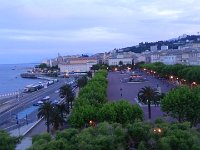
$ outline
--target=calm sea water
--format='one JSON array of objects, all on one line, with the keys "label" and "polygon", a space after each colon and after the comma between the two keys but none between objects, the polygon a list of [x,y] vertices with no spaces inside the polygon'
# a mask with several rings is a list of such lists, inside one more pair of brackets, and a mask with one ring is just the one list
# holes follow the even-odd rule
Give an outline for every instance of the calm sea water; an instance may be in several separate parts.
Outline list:
[{"label": "calm sea water", "polygon": [[26,85],[33,84],[40,82],[42,80],[36,79],[28,79],[22,78],[21,79],[20,74],[26,72],[35,66],[37,64],[4,64],[0,64],[0,94],[2,94],[19,91],[23,90],[23,89]]}]

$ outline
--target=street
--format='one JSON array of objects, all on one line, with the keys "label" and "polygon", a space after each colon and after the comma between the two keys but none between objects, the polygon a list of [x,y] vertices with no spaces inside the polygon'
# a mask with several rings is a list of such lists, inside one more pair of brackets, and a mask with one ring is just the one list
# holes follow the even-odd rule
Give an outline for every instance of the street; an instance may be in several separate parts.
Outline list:
[{"label": "street", "polygon": [[33,104],[38,102],[40,100],[46,96],[50,96],[50,101],[59,100],[60,100],[58,92],[54,92],[57,90],[68,80],[64,79],[60,79],[60,81],[55,83],[47,88],[44,88],[34,92],[30,93],[23,93],[23,98],[21,95],[19,98],[15,98],[15,97],[10,99],[5,102],[6,101],[0,101],[0,129],[4,129],[8,131],[18,128],[21,126],[22,126],[31,122],[35,122],[37,119],[37,112],[38,106],[33,106]]}]

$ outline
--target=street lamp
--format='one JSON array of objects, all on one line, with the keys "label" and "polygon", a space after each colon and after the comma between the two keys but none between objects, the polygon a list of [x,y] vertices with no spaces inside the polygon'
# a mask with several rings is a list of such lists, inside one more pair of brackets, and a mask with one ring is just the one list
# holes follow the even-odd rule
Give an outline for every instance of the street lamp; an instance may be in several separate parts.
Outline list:
[{"label": "street lamp", "polygon": [[191,87],[193,87],[197,86],[197,83],[196,82],[192,82]]},{"label": "street lamp", "polygon": [[159,134],[163,133],[162,132],[162,129],[158,127],[153,129],[154,133]]},{"label": "street lamp", "polygon": [[90,120],[89,122],[89,126],[93,126],[94,127],[96,125],[94,121]]}]

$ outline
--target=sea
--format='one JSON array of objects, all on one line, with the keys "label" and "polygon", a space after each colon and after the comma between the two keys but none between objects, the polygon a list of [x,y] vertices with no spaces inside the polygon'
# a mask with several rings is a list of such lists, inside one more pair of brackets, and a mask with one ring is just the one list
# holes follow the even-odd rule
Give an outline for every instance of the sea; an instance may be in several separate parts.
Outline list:
[{"label": "sea", "polygon": [[33,79],[21,78],[20,74],[23,73],[27,72],[29,70],[33,69],[36,64],[0,64],[0,94],[5,94],[15,92],[19,92],[23,91],[24,87],[27,85],[31,84],[35,84],[42,81],[41,79]]}]

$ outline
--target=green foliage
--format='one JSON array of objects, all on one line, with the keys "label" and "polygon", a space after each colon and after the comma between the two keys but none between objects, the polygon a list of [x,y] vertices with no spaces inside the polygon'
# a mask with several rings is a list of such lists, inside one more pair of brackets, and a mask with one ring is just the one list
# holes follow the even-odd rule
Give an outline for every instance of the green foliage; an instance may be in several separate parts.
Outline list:
[{"label": "green foliage", "polygon": [[0,130],[0,149],[3,150],[14,150],[18,141],[18,138],[16,137],[11,137],[6,131]]},{"label": "green foliage", "polygon": [[105,122],[99,124],[95,127],[90,127],[85,129],[78,132],[78,130],[74,129],[67,129],[63,131],[57,133],[55,140],[51,140],[47,141],[41,137],[33,143],[32,147],[28,149],[31,150],[35,150],[33,149],[42,150],[64,150],[115,150],[126,150],[127,134],[126,130],[119,124],[109,124]]},{"label": "green foliage", "polygon": [[45,63],[41,63],[38,67],[42,69],[47,68],[48,68],[47,64]]},{"label": "green foliage", "polygon": [[127,127],[129,136],[132,138],[135,143],[136,146],[138,146],[138,145],[141,141],[148,142],[148,141],[152,136],[151,132],[150,131],[152,127],[151,126],[151,125],[143,123],[144,122],[137,122],[133,124],[129,124]]},{"label": "green foliage", "polygon": [[132,105],[127,101],[123,100],[125,101],[120,101],[115,103],[115,110],[117,115],[116,120],[117,123],[125,124],[134,122],[136,120],[142,120],[143,118],[143,112],[141,108],[137,105]]},{"label": "green foliage", "polygon": [[51,137],[50,134],[46,133],[42,133],[44,134],[38,135],[33,136],[32,141],[33,145],[36,141],[37,142],[42,139],[43,140],[46,142],[47,142],[51,141]]},{"label": "green foliage", "polygon": [[67,141],[71,141],[73,136],[74,136],[79,133],[79,130],[74,128],[68,128],[70,129],[66,129],[62,131],[57,132],[55,139],[57,140],[65,138],[63,139],[66,139]]},{"label": "green foliage", "polygon": [[199,149],[200,140],[198,136],[199,135],[193,134],[188,131],[177,129],[175,130],[170,130],[167,133],[165,137],[161,138],[160,147],[161,150],[169,149],[184,150],[188,150],[192,149],[196,150]]},{"label": "green foliage", "polygon": [[166,64],[155,62],[157,63],[145,64],[140,64],[140,68],[147,68],[145,69],[156,71],[156,73],[163,77],[168,77],[172,75],[178,77],[180,79],[184,79],[189,83],[191,84],[193,82],[200,83],[200,67],[198,66],[188,66],[179,64],[171,65],[164,65]]},{"label": "green foliage", "polygon": [[47,132],[51,131],[50,130],[50,125],[51,121],[50,120],[51,116],[53,113],[52,114],[53,106],[52,107],[51,102],[44,102],[38,109],[38,115],[37,113],[38,118],[40,118],[44,117],[44,118],[46,121],[47,128]]},{"label": "green foliage", "polygon": [[97,112],[98,112],[97,108],[96,108],[91,105],[82,105],[84,106],[75,107],[75,109],[73,111],[69,121],[70,121],[70,125],[73,127],[80,128],[86,126],[88,126],[89,121],[91,120],[96,121],[97,119]]},{"label": "green foliage", "polygon": [[70,102],[71,104],[71,109],[73,105],[72,104],[75,98],[75,95],[73,91],[72,92],[72,87],[69,85],[67,84],[65,85],[60,88],[60,93],[59,93],[61,97],[65,97],[65,101],[67,104],[67,110],[69,114],[70,108]]},{"label": "green foliage", "polygon": [[162,99],[161,103],[161,107],[163,111],[167,113],[169,115],[177,119],[178,119],[179,122],[188,121],[192,124],[190,125],[193,126],[198,125],[196,124],[200,122],[200,87],[195,87],[197,88],[190,89],[187,87],[179,87],[175,89],[166,94],[166,96]]},{"label": "green foliage", "polygon": [[122,100],[120,101],[107,103],[103,105],[101,109],[99,111],[98,115],[98,119],[99,121],[116,122],[122,124],[132,123],[136,120],[142,120],[143,118],[143,112],[141,108],[137,105],[133,105],[128,102],[129,101]]},{"label": "green foliage", "polygon": [[84,77],[79,78],[77,82],[79,88],[80,88],[84,87],[87,83],[88,80],[86,76],[82,76]]},{"label": "green foliage", "polygon": [[99,70],[101,71],[96,72],[95,76],[89,81],[85,87],[80,90],[79,95],[75,102],[75,106],[69,119],[69,121],[72,127],[78,127],[80,128],[86,126],[90,120],[96,121],[99,108],[107,101],[106,96],[107,82],[106,78],[107,74],[107,72],[103,70]]},{"label": "green foliage", "polygon": [[116,110],[115,103],[111,102],[109,102],[105,104],[100,109],[98,113],[99,122],[100,121],[106,121],[110,123],[111,122],[116,122],[117,114],[118,113],[114,110]]},{"label": "green foliage", "polygon": [[[99,123],[94,127],[85,128],[81,130],[79,130],[72,128],[61,131],[57,133],[54,139],[51,139],[49,134],[44,134],[33,138],[34,141],[32,146],[29,150],[63,150],[125,150],[135,148],[135,149],[144,150],[150,149],[155,150],[199,150],[200,139],[200,135],[195,129],[191,129],[188,123],[176,123],[170,124],[160,120],[155,123],[155,124],[151,123],[141,122],[135,122],[126,126],[122,126],[122,125],[118,123],[114,123],[110,124],[106,122]],[[162,132],[154,132],[154,128],[159,128]]]}]

